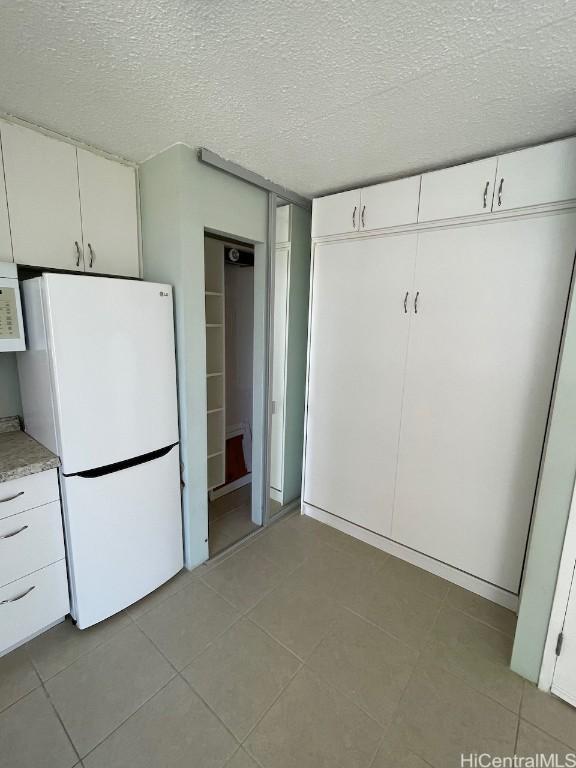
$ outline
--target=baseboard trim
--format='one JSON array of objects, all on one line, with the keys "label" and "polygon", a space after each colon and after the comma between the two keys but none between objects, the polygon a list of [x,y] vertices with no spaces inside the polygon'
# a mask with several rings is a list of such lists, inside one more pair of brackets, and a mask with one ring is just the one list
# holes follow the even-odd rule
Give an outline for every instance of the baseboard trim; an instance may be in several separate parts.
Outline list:
[{"label": "baseboard trim", "polygon": [[301,507],[302,513],[313,518],[381,550],[441,577],[476,594],[513,611],[517,613],[518,605],[518,596],[450,566],[365,529],[352,523],[306,503],[302,503]]}]

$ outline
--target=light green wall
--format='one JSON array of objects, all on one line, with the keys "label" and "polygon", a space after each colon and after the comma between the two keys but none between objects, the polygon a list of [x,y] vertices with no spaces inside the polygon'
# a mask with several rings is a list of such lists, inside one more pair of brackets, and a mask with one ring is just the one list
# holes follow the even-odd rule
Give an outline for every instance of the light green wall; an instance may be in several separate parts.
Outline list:
[{"label": "light green wall", "polygon": [[0,417],[16,415],[22,413],[16,362],[16,354],[4,352],[0,354]]},{"label": "light green wall", "polygon": [[[255,378],[253,466],[261,460],[262,446],[257,437],[262,434],[263,360],[256,358],[262,351],[262,341],[265,335],[266,269],[266,246],[268,222],[268,196],[266,192],[199,162],[195,151],[179,143],[141,165],[140,178],[144,279],[171,283],[174,288],[181,440],[185,487],[183,493],[183,506],[186,566],[193,567],[208,558],[206,434],[206,383],[204,293],[204,229],[257,243],[255,248],[255,371],[259,370],[260,378]],[[262,507],[261,489],[254,483],[256,505]]]},{"label": "light green wall", "polygon": [[304,431],[304,414],[308,327],[308,316],[311,246],[311,217],[309,212],[292,204],[291,209],[291,226],[290,239],[291,243],[290,262],[286,372],[285,431],[283,497],[285,504],[300,496],[301,487]]},{"label": "light green wall", "polygon": [[511,665],[513,670],[534,682],[538,680],[549,621],[576,473],[576,297],[573,295],[565,335],[536,506],[521,597],[517,628]]}]

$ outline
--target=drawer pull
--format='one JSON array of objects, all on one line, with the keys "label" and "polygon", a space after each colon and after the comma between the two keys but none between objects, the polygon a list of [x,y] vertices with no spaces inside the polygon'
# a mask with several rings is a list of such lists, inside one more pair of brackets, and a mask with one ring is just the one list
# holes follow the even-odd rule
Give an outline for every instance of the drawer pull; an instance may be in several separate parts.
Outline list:
[{"label": "drawer pull", "polygon": [[19,534],[28,529],[29,525],[25,525],[20,528],[10,533],[6,534],[0,536],[0,539],[8,539],[18,535]]},{"label": "drawer pull", "polygon": [[20,600],[25,597],[29,594],[36,588],[34,584],[21,594],[13,598],[7,599],[0,601],[0,605],[12,603]]},{"label": "drawer pull", "polygon": [[0,503],[6,503],[12,501],[21,496],[26,492],[22,491],[12,496],[8,497],[4,499],[0,499]]}]

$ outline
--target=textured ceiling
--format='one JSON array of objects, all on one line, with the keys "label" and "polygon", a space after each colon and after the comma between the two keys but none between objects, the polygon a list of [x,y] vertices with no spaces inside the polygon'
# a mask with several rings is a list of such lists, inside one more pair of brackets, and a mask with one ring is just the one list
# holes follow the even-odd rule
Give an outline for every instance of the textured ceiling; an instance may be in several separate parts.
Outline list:
[{"label": "textured ceiling", "polygon": [[139,162],[176,142],[206,147],[300,193],[310,195],[468,159],[576,132],[576,2],[571,0],[109,0],[0,0],[0,109]]}]

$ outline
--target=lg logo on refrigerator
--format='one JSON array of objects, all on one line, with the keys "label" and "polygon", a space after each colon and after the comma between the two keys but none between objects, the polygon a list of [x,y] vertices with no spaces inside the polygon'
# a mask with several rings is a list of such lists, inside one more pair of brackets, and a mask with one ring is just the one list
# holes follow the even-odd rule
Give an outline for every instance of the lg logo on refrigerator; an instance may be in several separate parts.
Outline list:
[{"label": "lg logo on refrigerator", "polygon": [[169,295],[169,293],[168,292],[160,291],[159,295],[162,297],[168,297]]}]

